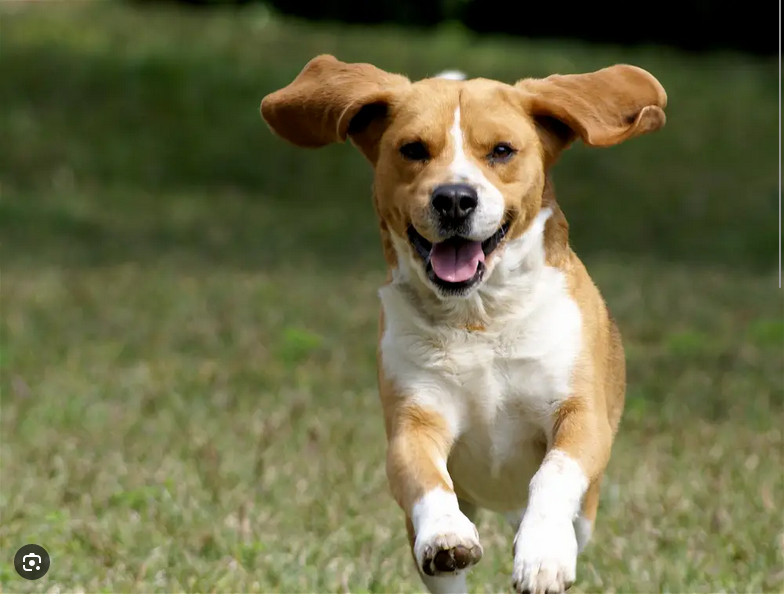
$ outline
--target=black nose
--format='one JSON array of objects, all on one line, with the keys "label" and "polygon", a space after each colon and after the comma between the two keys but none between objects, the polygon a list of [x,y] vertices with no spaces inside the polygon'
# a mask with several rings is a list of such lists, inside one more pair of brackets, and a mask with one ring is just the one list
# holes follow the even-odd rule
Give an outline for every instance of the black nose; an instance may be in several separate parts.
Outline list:
[{"label": "black nose", "polygon": [[475,209],[478,203],[478,198],[476,190],[472,187],[466,184],[444,184],[436,187],[432,194],[431,201],[432,207],[443,219],[458,222],[467,218]]}]

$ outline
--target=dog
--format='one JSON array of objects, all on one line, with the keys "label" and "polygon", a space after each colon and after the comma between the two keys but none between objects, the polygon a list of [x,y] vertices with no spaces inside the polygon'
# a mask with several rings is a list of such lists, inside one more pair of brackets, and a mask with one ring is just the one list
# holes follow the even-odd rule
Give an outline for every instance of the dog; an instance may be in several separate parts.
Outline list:
[{"label": "dog", "polygon": [[653,74],[635,66],[620,64],[589,73],[525,78],[512,85],[481,78],[463,80],[459,72],[415,81],[364,63],[345,63],[328,54],[313,58],[290,84],[264,97],[259,111],[272,132],[298,147],[315,148],[350,139],[374,168],[373,196],[388,273],[387,282],[379,291],[381,303],[378,351],[378,381],[387,439],[386,471],[392,495],[404,513],[412,554],[425,587],[432,593],[466,592],[466,573],[484,553],[473,520],[479,507],[504,514],[514,526],[512,586],[519,593],[565,592],[576,579],[576,559],[591,537],[604,473],[623,410],[625,394],[625,357],[619,330],[594,282],[569,244],[567,221],[555,198],[550,172],[562,151],[578,139],[592,147],[608,147],[664,127],[667,94]]}]

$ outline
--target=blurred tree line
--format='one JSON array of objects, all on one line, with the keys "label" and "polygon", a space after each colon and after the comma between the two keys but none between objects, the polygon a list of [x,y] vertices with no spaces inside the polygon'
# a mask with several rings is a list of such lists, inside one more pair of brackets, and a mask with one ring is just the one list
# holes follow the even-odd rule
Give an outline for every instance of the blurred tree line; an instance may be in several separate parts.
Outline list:
[{"label": "blurred tree line", "polygon": [[655,3],[634,3],[611,0],[597,3],[575,0],[567,2],[492,2],[485,0],[174,0],[194,5],[241,4],[262,1],[280,13],[313,20],[324,20],[363,24],[393,23],[407,26],[430,27],[449,21],[458,21],[473,31],[486,34],[497,33],[529,37],[572,38],[592,42],[624,44],[661,44],[693,51],[728,49],[763,55],[776,55],[778,51],[778,3],[773,0],[748,0],[742,3],[701,0],[660,0]]}]

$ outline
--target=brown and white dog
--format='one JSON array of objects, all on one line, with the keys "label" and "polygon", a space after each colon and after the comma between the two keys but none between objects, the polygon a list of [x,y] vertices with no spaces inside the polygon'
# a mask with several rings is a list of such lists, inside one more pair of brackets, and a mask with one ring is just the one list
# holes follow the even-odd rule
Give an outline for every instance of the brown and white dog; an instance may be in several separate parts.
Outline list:
[{"label": "brown and white dog", "polygon": [[392,494],[404,512],[413,555],[425,586],[432,592],[466,592],[465,571],[484,554],[472,519],[478,507],[504,513],[516,528],[512,583],[518,592],[562,592],[575,581],[577,556],[592,535],[601,482],[624,406],[625,360],[619,332],[596,286],[568,243],[568,224],[555,199],[549,173],[562,150],[579,137],[588,146],[610,146],[664,126],[665,90],[651,74],[635,66],[617,65],[591,73],[522,80],[512,85],[485,79],[460,80],[454,75],[413,81],[366,64],[348,64],[326,55],[314,58],[289,85],[263,98],[260,113],[274,132],[295,145],[314,148],[350,139],[374,167],[374,197],[389,282],[380,290],[379,385],[388,442],[387,472]]}]

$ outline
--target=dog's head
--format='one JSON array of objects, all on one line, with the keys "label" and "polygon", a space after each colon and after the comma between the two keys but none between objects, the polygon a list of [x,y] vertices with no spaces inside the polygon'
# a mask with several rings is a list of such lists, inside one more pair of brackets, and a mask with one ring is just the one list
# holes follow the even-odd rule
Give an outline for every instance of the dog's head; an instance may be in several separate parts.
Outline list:
[{"label": "dog's head", "polygon": [[290,85],[263,98],[260,113],[274,132],[295,145],[314,148],[350,139],[374,166],[376,206],[390,264],[412,271],[441,298],[466,296],[490,276],[506,244],[523,234],[540,211],[547,170],[556,160],[561,151],[578,137],[588,146],[610,146],[665,125],[666,93],[650,73],[634,66],[618,65],[588,74],[551,76],[543,79],[525,79],[511,85],[485,79],[457,80],[453,77],[431,78],[415,82],[367,64],[346,64],[330,56],[320,56],[310,61]]}]

